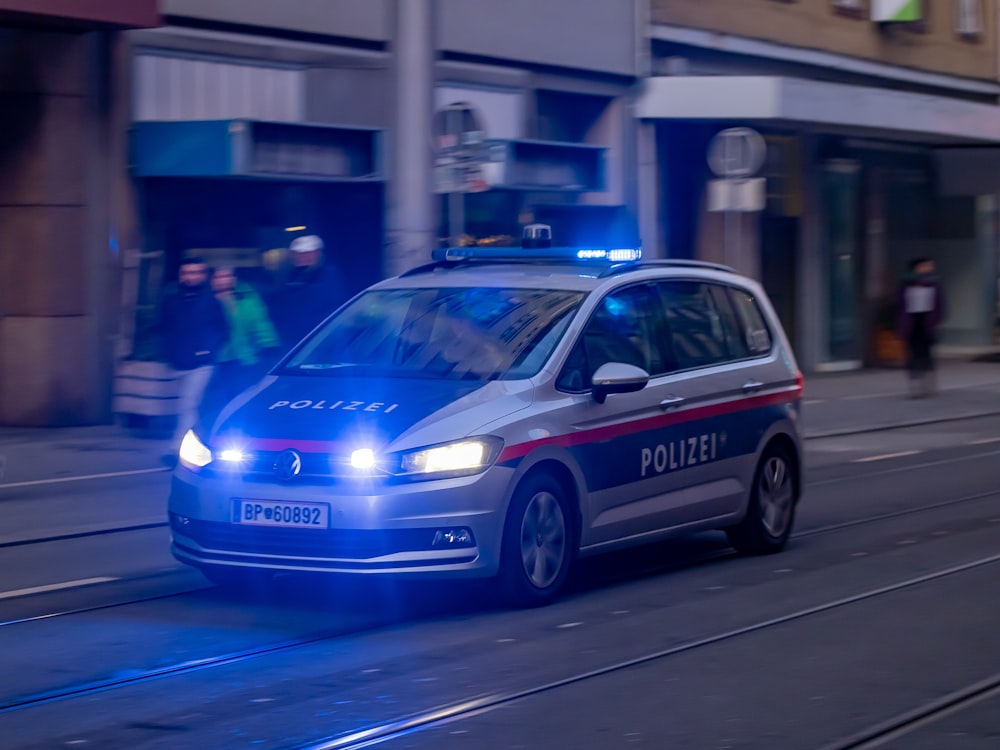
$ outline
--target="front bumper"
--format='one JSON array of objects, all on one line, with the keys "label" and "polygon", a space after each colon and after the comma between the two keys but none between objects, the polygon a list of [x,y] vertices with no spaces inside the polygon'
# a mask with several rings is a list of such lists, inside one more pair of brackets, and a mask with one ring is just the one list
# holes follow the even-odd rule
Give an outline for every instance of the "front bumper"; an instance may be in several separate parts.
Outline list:
[{"label": "front bumper", "polygon": [[[355,482],[315,484],[248,481],[238,476],[205,475],[178,467],[172,480],[169,511],[173,555],[181,562],[198,567],[231,566],[290,571],[354,574],[387,574],[424,577],[490,577],[497,572],[512,469],[495,466],[476,476],[389,485]],[[233,522],[233,504],[233,499],[321,503],[329,505],[329,528],[295,528],[245,525]],[[449,532],[466,530],[471,538],[449,541]]]}]

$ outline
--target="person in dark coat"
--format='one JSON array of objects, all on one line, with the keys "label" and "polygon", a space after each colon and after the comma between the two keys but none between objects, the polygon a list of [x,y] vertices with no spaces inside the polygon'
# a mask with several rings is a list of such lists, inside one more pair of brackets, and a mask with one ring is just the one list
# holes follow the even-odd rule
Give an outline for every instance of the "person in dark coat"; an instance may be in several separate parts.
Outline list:
[{"label": "person in dark coat", "polygon": [[319,236],[311,235],[296,238],[289,247],[289,257],[292,267],[287,279],[269,296],[268,302],[271,318],[278,332],[282,348],[289,350],[347,299],[343,284],[333,268],[325,263],[323,241]]},{"label": "person in dark coat", "polygon": [[161,336],[164,359],[174,370],[177,383],[177,424],[173,439],[173,448],[178,448],[186,432],[196,424],[205,390],[211,378],[218,356],[228,340],[228,325],[224,311],[208,283],[208,268],[201,258],[189,257],[181,261],[177,284],[166,291],[162,300],[158,328]]},{"label": "person in dark coat", "polygon": [[907,349],[907,365],[911,398],[931,395],[935,390],[935,364],[933,348],[937,338],[939,326],[945,314],[945,302],[942,287],[936,275],[934,262],[926,257],[911,261],[910,272],[901,285],[898,302],[900,335]]}]

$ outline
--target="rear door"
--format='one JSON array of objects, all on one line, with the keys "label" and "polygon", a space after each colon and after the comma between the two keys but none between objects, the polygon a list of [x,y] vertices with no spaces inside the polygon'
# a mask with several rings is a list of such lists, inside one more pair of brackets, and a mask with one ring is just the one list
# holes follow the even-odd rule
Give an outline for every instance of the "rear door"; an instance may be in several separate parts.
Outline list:
[{"label": "rear door", "polygon": [[[639,537],[668,525],[685,501],[683,487],[687,484],[680,461],[685,436],[684,415],[685,405],[674,401],[673,364],[662,301],[655,282],[635,284],[612,291],[599,302],[557,377],[556,388],[569,395],[557,418],[571,440],[570,449],[584,473],[587,485],[582,543],[586,546]],[[609,395],[602,405],[590,396],[590,384],[595,370],[607,362],[622,362],[640,367],[651,375],[650,383],[640,392]]]},{"label": "rear door", "polygon": [[676,280],[662,281],[660,288],[664,301],[677,374],[673,396],[683,399],[685,421],[687,502],[675,521],[682,524],[730,515],[741,509],[755,469],[756,453],[765,425],[762,408],[772,387],[776,371],[771,336],[751,294],[710,280]]}]

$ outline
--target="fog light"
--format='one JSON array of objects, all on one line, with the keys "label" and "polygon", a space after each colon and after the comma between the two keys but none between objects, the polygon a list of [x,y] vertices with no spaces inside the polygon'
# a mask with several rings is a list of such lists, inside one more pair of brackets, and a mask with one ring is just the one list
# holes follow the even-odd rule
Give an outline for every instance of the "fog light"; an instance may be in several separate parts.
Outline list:
[{"label": "fog light", "polygon": [[433,547],[466,547],[475,545],[471,531],[467,528],[462,527],[453,529],[440,529],[435,532],[434,538],[432,544]]}]

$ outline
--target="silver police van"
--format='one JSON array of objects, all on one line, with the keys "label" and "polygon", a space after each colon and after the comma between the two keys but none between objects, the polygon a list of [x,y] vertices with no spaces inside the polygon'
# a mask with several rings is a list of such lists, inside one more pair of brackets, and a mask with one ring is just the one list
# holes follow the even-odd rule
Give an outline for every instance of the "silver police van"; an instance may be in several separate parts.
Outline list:
[{"label": "silver police van", "polygon": [[642,260],[639,249],[550,247],[543,241],[518,248],[454,248],[435,251],[434,262],[371,286],[341,307],[294,348],[261,382],[232,401],[210,425],[195,427],[183,440],[168,502],[173,555],[219,583],[291,571],[438,577],[495,577],[513,605],[542,605],[558,595],[576,558],[679,533],[721,528],[740,552],[760,555],[781,550],[789,537],[801,488],[800,406],[803,380],[789,343],[760,285],[725,267],[692,261]]}]

